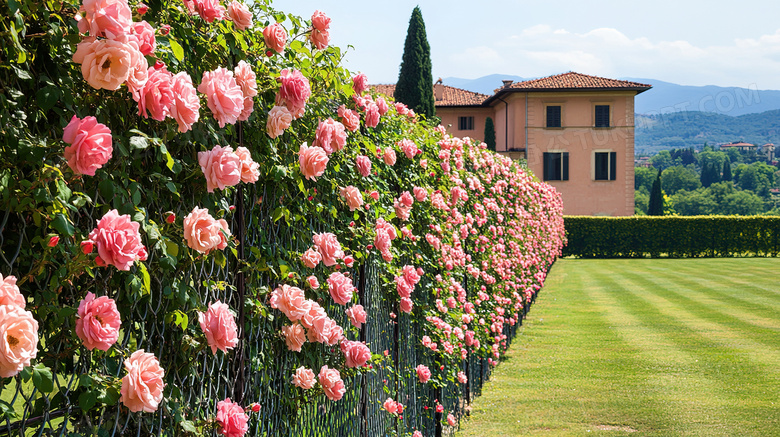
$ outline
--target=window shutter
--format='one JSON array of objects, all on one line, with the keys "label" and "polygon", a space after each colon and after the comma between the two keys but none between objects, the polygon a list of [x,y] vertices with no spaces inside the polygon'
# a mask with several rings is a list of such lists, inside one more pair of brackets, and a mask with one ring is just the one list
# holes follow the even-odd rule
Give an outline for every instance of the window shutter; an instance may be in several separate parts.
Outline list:
[{"label": "window shutter", "polygon": [[562,176],[561,180],[569,180],[569,154],[568,152],[564,152],[560,155],[562,155]]},{"label": "window shutter", "polygon": [[548,153],[544,153],[543,156],[543,180],[549,180],[549,176],[550,172],[549,169],[551,158],[550,154]]},{"label": "window shutter", "polygon": [[609,157],[610,164],[609,171],[609,180],[616,180],[616,152],[610,152]]}]

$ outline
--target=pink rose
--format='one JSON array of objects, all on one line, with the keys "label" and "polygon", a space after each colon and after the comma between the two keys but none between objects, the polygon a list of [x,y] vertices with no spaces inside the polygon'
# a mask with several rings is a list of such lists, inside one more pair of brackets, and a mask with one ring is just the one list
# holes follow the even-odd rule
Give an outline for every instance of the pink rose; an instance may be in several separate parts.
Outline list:
[{"label": "pink rose", "polygon": [[322,259],[322,257],[318,251],[309,247],[304,253],[301,258],[304,265],[309,268],[315,268],[319,263]]},{"label": "pink rose", "polygon": [[397,198],[394,202],[394,208],[396,215],[401,221],[405,221],[409,220],[411,209],[410,207],[407,207],[400,203]]},{"label": "pink rose", "polygon": [[356,341],[343,341],[340,346],[341,351],[345,354],[346,361],[345,365],[350,368],[359,367],[363,367],[371,358],[371,351],[364,343]]},{"label": "pink rose", "polygon": [[171,87],[173,94],[173,102],[170,107],[171,116],[177,121],[179,132],[183,133],[189,131],[191,127],[199,118],[200,102],[190,76],[185,72],[180,72],[173,76],[171,80]]},{"label": "pink rose", "polygon": [[365,123],[367,127],[373,128],[377,126],[379,122],[380,118],[379,110],[377,104],[373,103],[368,104],[366,108]]},{"label": "pink rose", "polygon": [[389,109],[388,105],[383,97],[379,97],[376,101],[376,104],[379,111],[380,116],[384,116],[388,111]]},{"label": "pink rose", "polygon": [[296,386],[301,388],[307,390],[312,388],[316,382],[315,375],[312,370],[302,366],[297,368],[292,378],[292,383]]},{"label": "pink rose", "polygon": [[326,365],[321,368],[318,377],[319,383],[323,388],[326,396],[333,401],[337,401],[341,399],[346,391],[338,370],[334,369],[329,369],[327,365]]},{"label": "pink rose", "polygon": [[331,19],[322,12],[318,10],[316,10],[311,18],[313,28],[323,31],[328,30],[331,22]]},{"label": "pink rose", "polygon": [[320,234],[314,234],[313,237],[314,244],[321,255],[324,265],[329,267],[335,265],[338,261],[344,257],[344,253],[335,235],[331,233],[322,233]]},{"label": "pink rose", "polygon": [[210,305],[205,313],[198,312],[198,320],[201,328],[205,335],[213,354],[216,355],[217,349],[222,350],[225,354],[239,343],[237,326],[234,317],[227,304],[223,303],[218,300]]},{"label": "pink rose", "polygon": [[235,25],[236,28],[240,30],[245,30],[252,26],[252,19],[253,17],[251,11],[243,3],[233,0],[228,6],[227,11],[228,15]]},{"label": "pink rose", "polygon": [[370,175],[371,171],[371,166],[372,166],[370,158],[364,155],[359,155],[356,159],[356,164],[358,171],[361,175],[361,176],[366,177]]},{"label": "pink rose", "polygon": [[352,78],[353,83],[352,87],[355,93],[359,95],[368,89],[368,85],[369,86],[367,77],[364,73],[360,73],[356,75]]},{"label": "pink rose", "polygon": [[17,285],[16,286],[17,279],[15,276],[11,275],[4,277],[0,273],[0,305],[16,306],[20,308],[24,309],[26,304],[26,299],[21,293]]},{"label": "pink rose", "polygon": [[244,147],[238,147],[235,153],[239,158],[241,166],[241,181],[245,183],[255,183],[259,178],[259,164],[252,160],[250,151]]},{"label": "pink rose", "polygon": [[[240,86],[244,97],[253,97],[257,95],[257,82],[256,75],[253,71],[251,65],[243,60],[240,60],[234,71],[236,83]],[[235,0],[233,3],[237,3]]]},{"label": "pink rose", "polygon": [[15,376],[36,357],[38,341],[38,324],[29,311],[25,311],[22,307],[14,305],[0,305],[0,377],[5,378]]},{"label": "pink rose", "polygon": [[383,404],[383,407],[388,413],[392,414],[396,414],[397,412],[397,404],[392,398],[388,398]]},{"label": "pink rose", "polygon": [[430,380],[431,376],[431,373],[428,367],[424,365],[421,364],[416,367],[416,371],[418,378],[421,383],[426,383]]},{"label": "pink rose", "polygon": [[413,302],[410,298],[404,297],[403,296],[400,300],[400,307],[401,311],[408,314],[412,312],[413,306]]},{"label": "pink rose", "polygon": [[369,194],[372,199],[377,200],[379,199],[379,195],[378,191],[374,190],[372,190]]},{"label": "pink rose", "polygon": [[388,165],[392,166],[396,163],[397,159],[395,151],[392,147],[387,147],[384,151],[383,157],[383,161]]},{"label": "pink rose", "polygon": [[334,152],[342,150],[345,146],[347,137],[344,125],[330,118],[319,123],[315,136],[315,140],[312,144],[313,147],[319,146],[329,155]]},{"label": "pink rose", "polygon": [[424,437],[421,431],[417,430],[416,429],[412,435],[412,437]]},{"label": "pink rose", "polygon": [[96,227],[89,235],[89,239],[96,244],[99,256],[106,264],[113,265],[120,270],[128,271],[136,260],[147,260],[147,252],[142,242],[139,232],[139,223],[131,221],[130,215],[119,215],[118,211],[114,209],[105,214],[98,222]]},{"label": "pink rose", "polygon": [[454,427],[457,423],[457,420],[450,412],[447,417],[447,421],[449,425]]},{"label": "pink rose", "polygon": [[308,80],[300,71],[292,69],[285,69],[281,71],[280,76],[277,80],[280,84],[280,88],[275,99],[277,105],[285,105],[294,118],[296,119],[303,115],[306,103],[311,94],[310,86]]},{"label": "pink rose", "polygon": [[195,7],[197,12],[206,22],[211,23],[216,20],[221,20],[224,18],[226,10],[220,3],[220,0],[195,0]]},{"label": "pink rose", "polygon": [[63,141],[71,145],[64,149],[64,157],[68,161],[68,165],[76,174],[95,175],[95,171],[100,168],[110,160],[113,152],[111,130],[106,126],[97,122],[96,117],[90,116],[80,119],[74,115],[64,130]]},{"label": "pink rose", "polygon": [[152,54],[156,47],[155,31],[149,23],[145,21],[138,22],[134,22],[131,26],[132,30],[129,40],[137,42],[138,49],[144,56]]},{"label": "pink rose", "polygon": [[299,155],[299,160],[301,172],[307,179],[315,179],[323,174],[327,166],[329,159],[327,154],[321,147],[308,147],[305,143],[300,146]]},{"label": "pink rose", "polygon": [[351,279],[339,272],[332,272],[327,280],[330,295],[337,304],[344,305],[350,302],[353,296],[354,286]]},{"label": "pink rose", "polygon": [[304,293],[300,288],[294,287],[285,284],[276,288],[272,293],[269,302],[272,308],[278,309],[285,313],[290,321],[295,321],[299,320],[311,310],[312,302],[306,299]]},{"label": "pink rose", "polygon": [[279,53],[283,53],[288,36],[283,26],[279,23],[273,23],[265,28],[263,31],[264,40],[267,47]]},{"label": "pink rose", "polygon": [[367,314],[362,305],[354,305],[345,311],[349,318],[352,325],[359,329],[361,328],[362,324],[366,323],[367,319]]},{"label": "pink rose", "polygon": [[232,72],[222,67],[220,67],[213,71],[204,71],[202,81],[198,88],[199,92],[207,96],[207,104],[222,129],[227,124],[235,124],[244,109],[244,96],[241,88],[236,81]]},{"label": "pink rose", "polygon": [[320,285],[318,280],[317,277],[316,277],[312,275],[312,276],[307,277],[306,282],[307,280],[308,285],[313,289],[318,289]]},{"label": "pink rose", "polygon": [[184,237],[189,247],[203,254],[207,254],[214,249],[222,250],[227,247],[227,240],[225,235],[230,236],[230,231],[227,223],[224,219],[216,220],[210,215],[208,209],[195,207],[190,214],[186,216],[183,222],[184,228]]},{"label": "pink rose", "polygon": [[217,409],[216,420],[220,427],[220,434],[229,437],[242,437],[247,433],[249,416],[245,413],[244,409],[237,403],[232,402],[230,398],[226,399],[217,403]]},{"label": "pink rose", "polygon": [[241,160],[237,154],[233,152],[232,147],[228,146],[226,147],[216,146],[210,151],[198,152],[198,160],[207,182],[207,190],[210,194],[216,188],[224,190],[226,186],[232,186],[236,185],[240,182],[242,175],[242,167]]},{"label": "pink rose", "polygon": [[461,371],[460,370],[457,374],[458,381],[462,384],[463,384],[467,383],[468,379],[465,373]]},{"label": "pink rose", "polygon": [[283,106],[274,106],[269,113],[266,128],[269,137],[273,139],[282,134],[291,124],[292,120],[292,116],[287,108]]},{"label": "pink rose", "polygon": [[396,145],[399,146],[406,156],[407,158],[412,159],[418,153],[418,149],[414,142],[408,139],[404,139],[404,140],[397,142]]},{"label": "pink rose", "polygon": [[419,187],[414,187],[413,189],[414,195],[416,199],[418,202],[422,202],[426,200],[427,198],[427,190],[423,188]]},{"label": "pink rose", "polygon": [[124,363],[127,373],[122,380],[120,402],[129,408],[131,412],[155,412],[163,398],[163,389],[165,385],[163,381],[164,372],[155,356],[151,353],[145,353],[143,348],[134,352]]},{"label": "pink rose", "polygon": [[306,342],[306,335],[303,326],[297,323],[287,326],[282,326],[282,333],[285,338],[285,341],[289,351],[300,352],[303,344]]},{"label": "pink rose", "polygon": [[169,115],[170,109],[174,102],[174,96],[172,86],[172,76],[165,68],[157,69],[151,66],[148,70],[148,80],[138,94],[139,115],[148,118],[149,112],[154,120],[163,121]]},{"label": "pink rose", "polygon": [[361,207],[364,203],[362,195],[360,191],[357,187],[351,185],[340,189],[340,194],[342,198],[344,198],[350,210],[353,211]]},{"label": "pink rose", "polygon": [[351,268],[352,267],[354,262],[354,258],[350,255],[346,255],[344,258],[344,262],[346,266]]},{"label": "pink rose", "polygon": [[300,321],[308,329],[307,336],[308,340],[311,342],[327,343],[331,334],[331,331],[336,324],[333,320],[329,318],[325,312],[319,307],[314,315],[311,312]]},{"label": "pink rose", "polygon": [[[300,322],[304,327],[308,329],[312,329],[316,320],[321,319],[327,319],[328,317],[323,308],[316,302],[312,301],[308,301],[310,306],[308,311],[300,318]],[[310,336],[309,338],[314,338]]]},{"label": "pink rose", "polygon": [[312,29],[310,39],[314,47],[319,50],[322,50],[328,47],[330,41],[329,32],[325,30]]},{"label": "pink rose", "polygon": [[[140,99],[140,94],[148,79],[148,73],[149,67],[145,56],[138,50],[132,49],[134,50],[129,50],[130,56],[130,69],[125,83],[134,100],[137,101]],[[130,46],[137,43],[131,42]]]},{"label": "pink rose", "polygon": [[86,296],[80,303],[78,309],[78,317],[76,320],[76,334],[81,339],[88,350],[99,349],[106,352],[118,339],[121,322],[120,316],[115,301],[106,296],[102,296],[96,299],[94,293],[88,292]]},{"label": "pink rose", "polygon": [[137,49],[132,45],[117,41],[106,39],[94,40],[89,38],[79,45],[73,56],[73,61],[81,65],[82,75],[89,85],[96,89],[116,90],[126,81],[136,64],[132,52]]},{"label": "pink rose", "polygon": [[338,109],[337,113],[341,120],[341,122],[348,131],[355,132],[359,127],[360,123],[360,119],[359,115],[356,111],[346,108],[345,105],[341,105]]},{"label": "pink rose", "polygon": [[80,10],[84,13],[82,18],[78,22],[78,28],[81,33],[88,33],[94,37],[105,37],[109,39],[118,40],[124,39],[131,29],[132,21],[132,13],[128,5],[127,0],[83,0]]},{"label": "pink rose", "polygon": [[254,108],[254,101],[252,97],[245,97],[243,100],[243,107],[242,111],[237,120],[240,121],[246,121],[252,113]]},{"label": "pink rose", "polygon": [[411,207],[412,206],[414,202],[414,198],[412,196],[408,191],[404,191],[399,198],[399,203],[403,206],[407,208]]}]

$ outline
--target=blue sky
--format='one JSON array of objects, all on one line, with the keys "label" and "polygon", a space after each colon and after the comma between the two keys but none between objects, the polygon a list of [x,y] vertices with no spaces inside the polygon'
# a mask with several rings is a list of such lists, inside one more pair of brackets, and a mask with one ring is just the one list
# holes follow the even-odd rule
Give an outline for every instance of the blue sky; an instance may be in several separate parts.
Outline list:
[{"label": "blue sky", "polygon": [[372,83],[394,83],[397,79],[408,22],[413,8],[418,4],[422,11],[431,48],[434,77],[475,78],[495,73],[532,77],[545,76],[571,70],[600,76],[649,78],[689,85],[737,86],[764,89],[780,89],[780,2],[765,0],[726,1],[722,0],[658,0],[652,1],[618,0],[560,0],[556,2],[537,0],[511,1],[480,0],[423,1],[286,0],[272,2],[275,8],[308,18],[317,8],[332,18],[331,35],[332,43],[341,47],[353,46],[346,57],[349,70],[365,72]]}]

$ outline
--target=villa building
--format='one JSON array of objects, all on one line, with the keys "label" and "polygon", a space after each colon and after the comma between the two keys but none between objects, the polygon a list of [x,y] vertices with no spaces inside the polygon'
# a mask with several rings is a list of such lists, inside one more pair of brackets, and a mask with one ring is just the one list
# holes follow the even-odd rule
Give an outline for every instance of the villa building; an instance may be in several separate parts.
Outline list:
[{"label": "villa building", "polygon": [[[650,85],[569,72],[544,78],[519,82],[507,81],[490,96],[443,85],[438,82],[434,87],[437,115],[452,135],[483,140],[485,121],[490,116],[494,121],[497,151],[515,159],[526,158],[530,170],[542,180],[554,186],[562,193],[565,215],[580,215],[628,216],[634,214],[634,99],[636,95],[650,89]],[[394,85],[377,85],[376,91],[393,96]]]}]

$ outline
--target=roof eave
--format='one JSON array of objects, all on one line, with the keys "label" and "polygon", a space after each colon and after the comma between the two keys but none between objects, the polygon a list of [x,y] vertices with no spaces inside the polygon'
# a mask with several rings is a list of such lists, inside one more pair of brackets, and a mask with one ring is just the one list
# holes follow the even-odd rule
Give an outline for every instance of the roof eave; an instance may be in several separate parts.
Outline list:
[{"label": "roof eave", "polygon": [[483,102],[482,106],[489,106],[494,100],[500,100],[500,96],[507,94],[514,93],[541,92],[554,92],[599,91],[610,91],[614,92],[627,91],[633,91],[637,93],[637,95],[652,88],[652,86],[645,87],[598,87],[588,88],[584,87],[578,88],[503,88],[499,90]]}]

